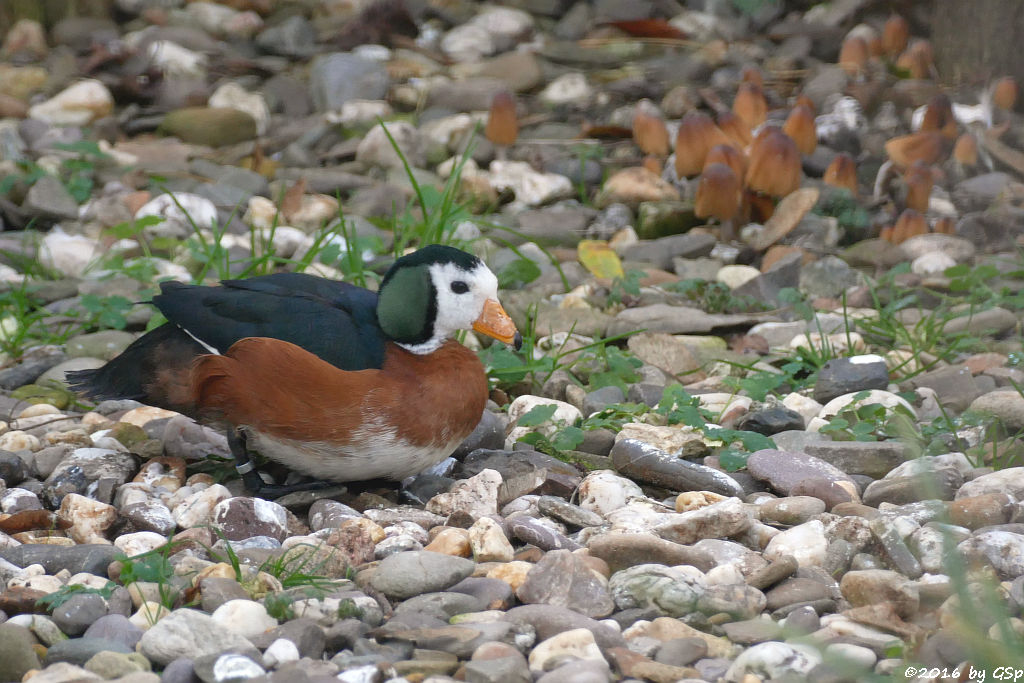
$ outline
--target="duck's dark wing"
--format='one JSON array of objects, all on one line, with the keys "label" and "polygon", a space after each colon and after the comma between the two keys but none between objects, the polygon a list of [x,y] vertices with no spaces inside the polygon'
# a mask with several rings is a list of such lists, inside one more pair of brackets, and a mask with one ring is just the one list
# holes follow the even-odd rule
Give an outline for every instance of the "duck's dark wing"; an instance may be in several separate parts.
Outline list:
[{"label": "duck's dark wing", "polygon": [[247,337],[270,337],[293,342],[343,370],[379,368],[383,362],[386,340],[376,321],[376,293],[351,285],[302,274],[286,273],[223,282],[219,287],[196,286],[173,282],[161,283],[161,292],[152,300],[169,322],[135,340],[123,353],[99,369],[70,372],[65,376],[70,386],[84,395],[96,399],[128,398],[190,414],[192,401],[188,380],[192,363],[197,355],[225,352],[234,342]]},{"label": "duck's dark wing", "polygon": [[191,286],[175,282],[162,283],[160,293],[152,301],[169,321],[218,353],[224,353],[234,342],[247,337],[269,337],[292,342],[345,371],[379,368],[383,360],[385,340],[376,319],[377,294],[353,285],[295,273],[283,273],[242,280],[224,281],[220,287]]}]

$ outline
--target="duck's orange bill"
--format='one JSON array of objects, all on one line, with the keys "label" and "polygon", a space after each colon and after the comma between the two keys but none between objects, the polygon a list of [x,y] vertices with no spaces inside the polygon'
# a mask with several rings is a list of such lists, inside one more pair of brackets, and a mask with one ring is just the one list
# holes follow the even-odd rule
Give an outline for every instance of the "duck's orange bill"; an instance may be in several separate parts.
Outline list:
[{"label": "duck's orange bill", "polygon": [[513,344],[519,335],[514,323],[498,301],[494,299],[488,299],[479,318],[473,324],[473,329],[478,332],[487,335],[507,344]]}]

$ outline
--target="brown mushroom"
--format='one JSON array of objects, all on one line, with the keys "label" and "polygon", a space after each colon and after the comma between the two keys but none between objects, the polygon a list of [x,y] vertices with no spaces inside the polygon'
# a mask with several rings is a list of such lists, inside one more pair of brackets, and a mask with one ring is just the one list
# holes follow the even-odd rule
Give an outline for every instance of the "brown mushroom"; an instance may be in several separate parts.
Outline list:
[{"label": "brown mushroom", "polygon": [[729,110],[724,110],[717,115],[717,125],[733,142],[741,148],[748,146],[752,141],[751,129],[742,119],[733,112]]},{"label": "brown mushroom", "polygon": [[742,68],[741,73],[741,82],[750,83],[755,85],[760,89],[764,89],[764,81],[762,71],[755,65],[747,65]]},{"label": "brown mushroom", "polygon": [[706,166],[701,174],[695,198],[695,215],[699,218],[713,217],[723,221],[731,220],[737,213],[739,206],[741,188],[739,178],[728,165],[720,163],[714,163]]},{"label": "brown mushroom", "polygon": [[485,129],[485,137],[496,146],[507,147],[515,143],[518,136],[519,126],[516,111],[516,102],[512,95],[506,91],[496,93],[492,100]]},{"label": "brown mushroom", "polygon": [[1014,78],[1007,76],[999,79],[994,82],[992,88],[992,99],[993,105],[1003,110],[1008,111],[1012,110],[1016,102],[1018,95],[1018,88]]},{"label": "brown mushroom", "polygon": [[853,77],[864,73],[866,69],[870,54],[868,45],[864,38],[854,35],[846,38],[841,47],[838,60],[839,65],[849,76]]},{"label": "brown mushroom", "polygon": [[896,63],[897,67],[908,72],[912,79],[926,79],[931,75],[933,64],[933,52],[929,42],[922,40],[915,40],[899,57]]},{"label": "brown mushroom", "polygon": [[840,153],[835,156],[827,168],[824,174],[823,180],[826,185],[848,189],[852,194],[856,195],[857,191],[857,184],[856,165],[852,157],[848,154],[844,153]]},{"label": "brown mushroom", "polygon": [[712,147],[718,144],[729,144],[729,138],[719,129],[708,115],[701,112],[690,112],[681,120],[676,139],[675,150],[675,167],[676,173],[679,178],[696,176],[701,172],[708,152]]},{"label": "brown mushroom", "polygon": [[909,26],[906,20],[899,15],[893,14],[886,22],[883,28],[882,39],[882,45],[884,53],[891,58],[896,58],[905,50],[909,39]]},{"label": "brown mushroom", "polygon": [[801,158],[799,150],[793,140],[779,128],[767,127],[758,134],[752,144],[748,168],[745,180],[746,187],[751,190],[775,197],[784,197],[799,188],[801,179]]},{"label": "brown mushroom", "polygon": [[793,139],[802,155],[809,156],[815,151],[817,143],[817,136],[813,111],[802,105],[797,105],[791,111],[783,127],[783,131]]},{"label": "brown mushroom", "polygon": [[804,106],[808,108],[812,114],[817,114],[817,109],[813,101],[806,94],[801,94],[796,97],[796,99],[793,106]]},{"label": "brown mushroom", "polygon": [[733,145],[727,144],[716,145],[710,149],[706,158],[704,168],[705,169],[712,164],[718,163],[727,165],[732,169],[738,179],[745,178],[748,161],[745,153]]},{"label": "brown mushroom", "polygon": [[706,166],[701,174],[696,194],[694,211],[697,218],[716,218],[722,223],[721,236],[723,240],[731,240],[734,236],[734,227],[732,222],[739,209],[741,194],[740,179],[727,164],[713,163]]},{"label": "brown mushroom", "polygon": [[664,121],[647,107],[639,103],[634,112],[632,126],[633,138],[639,148],[646,154],[663,158],[668,156],[670,148],[670,141],[669,134]]},{"label": "brown mushroom", "polygon": [[901,213],[892,229],[892,237],[891,241],[895,244],[899,244],[914,236],[926,234],[928,230],[927,222],[922,214],[915,210],[908,208]]},{"label": "brown mushroom", "polygon": [[905,172],[903,179],[906,186],[906,207],[922,213],[927,212],[931,192],[934,185],[934,178],[931,168],[922,162],[917,160]]},{"label": "brown mushroom", "polygon": [[957,163],[967,167],[973,167],[977,165],[978,161],[978,145],[977,140],[972,133],[967,132],[961,135],[957,140],[954,146],[953,155]]},{"label": "brown mushroom", "polygon": [[933,226],[932,232],[941,234],[952,235],[956,234],[955,228],[956,226],[954,219],[948,216],[945,216],[938,219]]},{"label": "brown mushroom", "polygon": [[744,82],[739,85],[732,109],[735,114],[752,130],[764,123],[767,113],[767,104],[762,89],[754,83]]},{"label": "brown mushroom", "polygon": [[942,92],[931,98],[925,108],[920,128],[921,131],[935,131],[940,133],[949,140],[957,138],[957,127],[950,98]]},{"label": "brown mushroom", "polygon": [[895,165],[901,168],[908,168],[914,161],[921,161],[927,164],[937,163],[944,155],[944,139],[941,134],[933,131],[922,131],[891,139],[885,145],[885,149],[889,157]]},{"label": "brown mushroom", "polygon": [[663,170],[662,158],[652,154],[648,154],[643,158],[642,163],[643,168],[660,177]]}]

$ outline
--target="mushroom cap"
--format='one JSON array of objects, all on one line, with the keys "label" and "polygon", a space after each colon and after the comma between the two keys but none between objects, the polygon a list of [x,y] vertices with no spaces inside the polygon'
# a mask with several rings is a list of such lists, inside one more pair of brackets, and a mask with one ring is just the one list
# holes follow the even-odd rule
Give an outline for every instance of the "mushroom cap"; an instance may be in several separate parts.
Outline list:
[{"label": "mushroom cap", "polygon": [[733,171],[738,179],[745,177],[748,164],[748,160],[746,154],[738,148],[729,144],[719,144],[710,149],[706,158],[704,168],[706,169],[709,164],[720,163],[729,166]]},{"label": "mushroom cap", "polygon": [[767,115],[767,104],[761,87],[753,83],[743,82],[738,87],[737,94],[732,107],[733,112],[752,130],[764,123]]},{"label": "mushroom cap", "polygon": [[514,144],[518,136],[519,126],[516,111],[516,103],[514,97],[506,91],[496,93],[492,100],[485,129],[485,137],[495,145],[508,146]]},{"label": "mushroom cap", "polygon": [[890,139],[885,145],[886,152],[895,165],[901,168],[908,168],[914,161],[921,161],[927,164],[937,163],[944,155],[944,139],[941,134],[933,131],[922,131]]},{"label": "mushroom cap", "polygon": [[757,136],[751,146],[749,163],[745,181],[746,188],[775,197],[784,197],[799,188],[801,179],[801,155],[795,143],[783,130],[773,127],[766,127]]},{"label": "mushroom cap", "polygon": [[808,108],[811,112],[811,113],[816,115],[817,109],[813,101],[810,97],[802,93],[797,96],[793,106],[803,105]]},{"label": "mushroom cap", "polygon": [[857,182],[856,165],[854,160],[848,153],[841,153],[836,155],[827,167],[823,177],[823,182],[829,186],[845,188],[855,195],[857,192]]},{"label": "mushroom cap", "polygon": [[956,223],[952,217],[945,216],[938,219],[932,227],[932,232],[941,234],[954,235],[956,234]]},{"label": "mushroom cap", "polygon": [[679,178],[696,176],[702,171],[708,151],[717,144],[727,144],[731,141],[715,124],[713,120],[708,115],[701,112],[690,112],[680,122],[675,145],[675,167],[676,173]]},{"label": "mushroom cap", "polygon": [[812,110],[803,105],[796,105],[791,111],[783,127],[783,131],[793,139],[802,155],[809,156],[815,151],[817,143],[817,135],[814,114]]},{"label": "mushroom cap", "polygon": [[1018,95],[1018,89],[1015,78],[1008,76],[997,79],[993,84],[992,89],[992,101],[995,106],[1001,109],[1008,111],[1012,110],[1016,102]]},{"label": "mushroom cap", "polygon": [[898,68],[908,71],[911,77],[915,79],[925,79],[930,76],[933,63],[933,52],[929,42],[922,40],[915,40],[910,45],[898,58],[896,64]]},{"label": "mushroom cap", "polygon": [[940,93],[932,97],[925,108],[920,128],[921,131],[936,131],[942,133],[947,139],[952,140],[957,137],[957,126],[950,99],[945,93]]},{"label": "mushroom cap", "polygon": [[759,67],[755,65],[746,65],[741,70],[741,81],[754,84],[759,88],[763,89],[764,83],[763,73]]},{"label": "mushroom cap", "polygon": [[632,124],[633,137],[640,150],[646,154],[662,157],[667,157],[670,149],[670,136],[664,121],[646,107],[638,105],[634,113]]},{"label": "mushroom cap", "polygon": [[957,140],[954,146],[953,155],[955,160],[962,165],[967,166],[973,166],[977,165],[978,159],[978,145],[977,140],[973,134],[969,132],[964,132]]},{"label": "mushroom cap", "polygon": [[750,145],[752,141],[752,135],[751,128],[740,117],[730,110],[724,110],[719,113],[717,117],[717,125],[729,139],[742,149]]},{"label": "mushroom cap", "polygon": [[891,58],[895,58],[901,54],[906,48],[909,38],[909,26],[906,20],[901,16],[897,14],[893,14],[888,19],[884,25],[881,41],[884,53]]},{"label": "mushroom cap", "polygon": [[838,62],[839,66],[850,76],[855,76],[864,72],[866,68],[870,55],[870,51],[867,41],[862,37],[858,35],[853,35],[848,37],[844,40],[839,53]]},{"label": "mushroom cap", "polygon": [[706,166],[701,174],[695,198],[695,215],[699,218],[714,217],[724,221],[732,219],[738,212],[741,194],[741,188],[739,178],[728,165],[720,163],[713,163]]},{"label": "mushroom cap", "polygon": [[895,244],[899,244],[914,236],[925,234],[928,232],[927,222],[921,213],[913,209],[908,208],[901,213],[893,227],[891,241]]}]

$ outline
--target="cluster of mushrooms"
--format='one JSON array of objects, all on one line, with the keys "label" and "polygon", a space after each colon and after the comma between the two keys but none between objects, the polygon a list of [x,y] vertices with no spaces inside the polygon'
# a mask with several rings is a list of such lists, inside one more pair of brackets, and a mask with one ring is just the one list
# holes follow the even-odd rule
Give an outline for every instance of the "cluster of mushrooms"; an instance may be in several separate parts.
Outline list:
[{"label": "cluster of mushrooms", "polygon": [[[673,147],[669,130],[658,109],[645,100],[637,104],[632,121],[632,138],[645,156],[643,166],[659,176],[673,151],[674,179],[696,179],[695,216],[718,221],[723,241],[735,238],[735,225],[769,220],[780,200],[801,187],[803,157],[813,154],[819,141],[814,102],[800,94],[780,127],[777,116],[770,120],[762,73],[757,67],[745,67],[731,109],[721,105],[713,116],[695,109],[681,118]],[[979,145],[975,131],[961,131],[949,96],[937,93],[915,118],[915,132],[888,140],[884,147],[889,159],[883,164],[874,187],[875,201],[887,194],[894,179],[900,185],[892,195],[890,222],[880,227],[879,237],[896,244],[928,231],[952,234],[956,225],[950,216],[937,216],[930,227],[926,215],[935,181],[949,176],[946,169],[963,178],[979,165]],[[935,73],[931,44],[925,39],[910,39],[908,21],[895,14],[886,21],[880,32],[864,23],[851,30],[841,46],[838,63],[854,84],[880,79],[886,71],[895,71],[913,79],[930,79]],[[495,144],[504,148],[514,143],[518,132],[514,97],[503,92],[494,98],[484,134]],[[993,128],[993,113],[1010,112],[1017,99],[1017,84],[1006,76],[993,82],[983,95],[987,127]],[[854,197],[858,196],[857,165],[848,153],[839,153],[832,159],[822,178],[825,185],[847,189]]]}]

